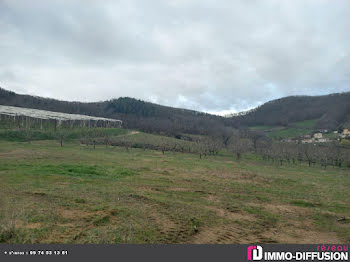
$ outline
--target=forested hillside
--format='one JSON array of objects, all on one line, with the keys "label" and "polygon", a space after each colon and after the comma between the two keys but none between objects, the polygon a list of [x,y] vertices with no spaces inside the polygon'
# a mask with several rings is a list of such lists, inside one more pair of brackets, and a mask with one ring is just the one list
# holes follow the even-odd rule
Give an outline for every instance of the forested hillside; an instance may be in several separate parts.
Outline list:
[{"label": "forested hillside", "polygon": [[308,120],[316,120],[313,129],[324,129],[335,130],[342,127],[350,122],[350,92],[323,96],[295,96],[278,99],[268,102],[257,108],[246,113],[228,118],[208,114],[195,111],[164,106],[126,97],[100,102],[93,102],[89,103],[61,101],[53,99],[26,95],[22,95],[0,88],[0,104],[5,105],[32,108],[59,112],[90,115],[95,116],[118,119],[123,121],[124,127],[131,128],[137,128],[145,132],[158,133],[173,135],[180,133],[203,134],[224,134],[227,127],[242,128],[256,126],[289,126],[297,122]]},{"label": "forested hillside", "polygon": [[216,133],[220,128],[224,128],[224,118],[191,110],[181,109],[164,106],[159,105],[131,98],[124,97],[107,101],[86,103],[61,101],[53,99],[39,97],[26,95],[22,95],[0,88],[0,104],[5,105],[32,108],[53,111],[86,115],[119,119],[123,121],[123,126],[129,128],[137,128],[147,132],[171,134],[181,133],[204,134]]},{"label": "forested hillside", "polygon": [[314,128],[334,130],[342,126],[348,121],[350,121],[350,92],[344,93],[334,94],[323,96],[295,96],[287,97],[271,101],[244,114],[230,118],[232,122],[239,126],[256,126],[260,125],[267,126],[287,126],[293,123],[308,120],[318,119],[317,120]]}]

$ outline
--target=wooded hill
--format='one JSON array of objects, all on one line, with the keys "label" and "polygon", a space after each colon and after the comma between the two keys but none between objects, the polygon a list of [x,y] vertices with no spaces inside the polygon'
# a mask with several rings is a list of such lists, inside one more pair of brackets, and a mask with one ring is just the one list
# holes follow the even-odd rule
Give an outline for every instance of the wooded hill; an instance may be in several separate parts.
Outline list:
[{"label": "wooded hill", "polygon": [[22,95],[0,88],[0,104],[5,105],[32,108],[67,113],[81,114],[108,118],[121,119],[125,128],[137,128],[143,131],[153,133],[161,133],[174,135],[183,133],[216,135],[230,127],[241,128],[261,125],[268,126],[288,126],[294,123],[307,120],[317,119],[314,129],[324,129],[335,130],[342,127],[345,123],[350,122],[350,92],[320,96],[297,96],[287,97],[271,101],[266,103],[261,106],[242,115],[226,118],[195,111],[164,106],[126,97],[100,102],[82,103],[84,102],[70,102],[27,95]]},{"label": "wooded hill", "polygon": [[196,111],[163,106],[135,99],[126,97],[100,102],[83,103],[81,102],[70,102],[34,96],[17,94],[13,92],[0,88],[0,104],[3,105],[32,108],[74,114],[79,114],[117,119],[123,120],[123,127],[128,128],[137,128],[143,131],[153,133],[162,133],[174,135],[178,133],[205,134],[215,133],[219,128],[224,127],[225,124],[222,117],[212,115]]},{"label": "wooded hill", "polygon": [[230,118],[233,123],[238,126],[287,126],[293,123],[308,120],[317,120],[314,129],[321,129],[336,130],[339,128],[343,127],[344,124],[350,121],[350,92],[339,93],[322,96],[292,96],[279,99],[268,102],[244,114],[238,116],[234,116]]}]

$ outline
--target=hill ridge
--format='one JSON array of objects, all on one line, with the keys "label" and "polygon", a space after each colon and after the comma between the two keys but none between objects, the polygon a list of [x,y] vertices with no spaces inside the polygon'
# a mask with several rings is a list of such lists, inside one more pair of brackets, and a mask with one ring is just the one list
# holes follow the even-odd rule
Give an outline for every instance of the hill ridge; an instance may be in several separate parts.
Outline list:
[{"label": "hill ridge", "polygon": [[84,114],[99,117],[122,119],[126,127],[133,128],[138,128],[145,132],[172,133],[188,133],[201,134],[216,133],[218,129],[224,129],[228,127],[248,127],[260,125],[277,126],[288,126],[289,124],[306,120],[317,119],[315,128],[332,129],[338,129],[350,121],[350,92],[336,93],[327,95],[313,96],[300,95],[284,97],[269,101],[255,108],[227,118],[198,111],[161,105],[129,97],[121,97],[99,102],[94,102],[64,101],[52,98],[45,98],[38,96],[25,95],[6,90],[0,87],[0,104],[5,105],[23,107],[67,113],[74,114]]}]

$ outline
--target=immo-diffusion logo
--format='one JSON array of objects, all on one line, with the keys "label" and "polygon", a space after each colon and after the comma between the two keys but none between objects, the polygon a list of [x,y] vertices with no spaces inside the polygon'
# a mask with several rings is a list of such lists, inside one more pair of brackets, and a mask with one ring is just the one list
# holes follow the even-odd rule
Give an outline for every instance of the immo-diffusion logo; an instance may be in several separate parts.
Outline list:
[{"label": "immo-diffusion logo", "polygon": [[263,257],[263,248],[260,246],[249,246],[247,250],[247,259],[250,260],[261,260]]},{"label": "immo-diffusion logo", "polygon": [[309,260],[316,261],[314,260],[323,261],[349,261],[348,246],[336,245],[328,246],[322,245],[321,249],[318,246],[317,250],[313,251],[264,251],[261,246],[257,245],[258,246],[248,246],[247,251],[247,261],[257,261],[261,260],[268,261],[305,261]]}]

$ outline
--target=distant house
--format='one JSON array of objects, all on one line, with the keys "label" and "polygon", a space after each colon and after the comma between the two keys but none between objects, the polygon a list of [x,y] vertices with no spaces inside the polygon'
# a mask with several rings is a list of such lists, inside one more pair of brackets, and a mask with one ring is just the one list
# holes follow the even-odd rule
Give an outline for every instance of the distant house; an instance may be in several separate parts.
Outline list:
[{"label": "distant house", "polygon": [[343,131],[343,135],[347,136],[350,135],[350,133],[349,129],[344,129]]},{"label": "distant house", "polygon": [[315,142],[312,140],[314,139],[308,138],[304,138],[301,142],[303,144],[307,144]]},{"label": "distant house", "polygon": [[339,132],[337,131],[333,131],[334,134],[337,134]]},{"label": "distant house", "polygon": [[330,142],[330,140],[326,138],[321,138],[317,140],[317,142],[322,143]]},{"label": "distant house", "polygon": [[341,138],[345,138],[349,136],[350,136],[350,132],[349,129],[344,129],[342,133],[340,135]]},{"label": "distant house", "polygon": [[312,136],[316,139],[321,139],[323,137],[322,133],[316,133]]}]

